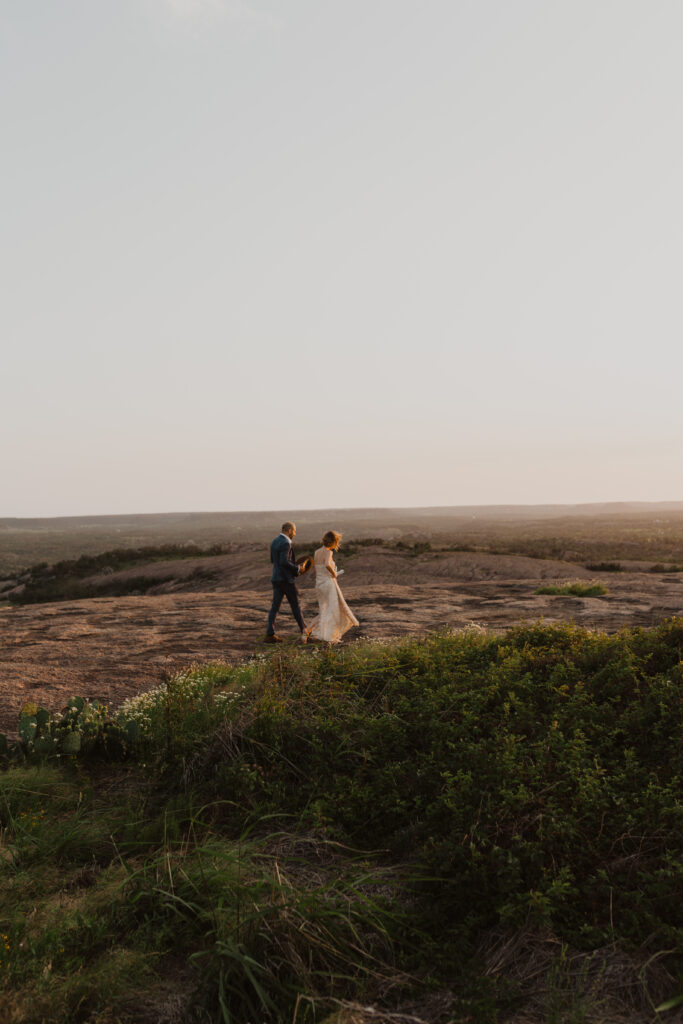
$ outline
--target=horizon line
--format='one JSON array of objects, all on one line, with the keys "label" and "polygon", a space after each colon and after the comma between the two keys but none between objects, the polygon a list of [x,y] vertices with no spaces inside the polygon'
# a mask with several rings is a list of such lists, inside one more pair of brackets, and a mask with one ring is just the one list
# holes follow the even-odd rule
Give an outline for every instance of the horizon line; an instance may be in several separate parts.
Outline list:
[{"label": "horizon line", "polygon": [[683,506],[683,498],[658,500],[627,499],[571,502],[512,502],[472,503],[457,505],[417,505],[413,506],[393,505],[330,506],[290,508],[238,509],[227,509],[211,510],[203,509],[145,512],[101,513],[61,513],[50,515],[0,515],[0,522],[15,521],[94,519],[120,519],[170,516],[237,515],[268,515],[354,512],[430,512],[478,509],[482,510],[558,508],[576,509],[611,506]]}]

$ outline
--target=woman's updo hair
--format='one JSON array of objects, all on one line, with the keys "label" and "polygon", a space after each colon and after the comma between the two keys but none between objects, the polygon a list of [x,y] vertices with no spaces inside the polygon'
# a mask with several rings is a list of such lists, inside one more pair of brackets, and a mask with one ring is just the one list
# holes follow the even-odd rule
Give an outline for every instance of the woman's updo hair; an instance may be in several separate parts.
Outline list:
[{"label": "woman's updo hair", "polygon": [[325,548],[338,549],[342,538],[342,534],[333,530],[329,530],[324,535],[322,539],[322,543]]}]

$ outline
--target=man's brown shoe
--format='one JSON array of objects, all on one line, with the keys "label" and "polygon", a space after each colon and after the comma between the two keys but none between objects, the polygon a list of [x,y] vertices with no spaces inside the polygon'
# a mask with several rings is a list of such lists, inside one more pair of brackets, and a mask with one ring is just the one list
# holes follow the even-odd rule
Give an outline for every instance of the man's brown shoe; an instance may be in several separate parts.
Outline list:
[{"label": "man's brown shoe", "polygon": [[264,638],[264,643],[279,643],[284,642],[283,639],[275,634],[269,634]]}]

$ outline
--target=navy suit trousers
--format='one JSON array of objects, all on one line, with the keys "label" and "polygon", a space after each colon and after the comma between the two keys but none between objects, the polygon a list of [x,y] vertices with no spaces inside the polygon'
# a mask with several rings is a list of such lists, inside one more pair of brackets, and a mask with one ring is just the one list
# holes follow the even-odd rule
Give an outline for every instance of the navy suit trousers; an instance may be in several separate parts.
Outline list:
[{"label": "navy suit trousers", "polygon": [[273,599],[271,608],[269,613],[267,627],[267,635],[273,635],[275,630],[275,619],[282,603],[283,598],[286,597],[292,610],[292,613],[301,631],[305,629],[303,617],[299,604],[297,588],[292,581],[283,582],[273,582]]}]

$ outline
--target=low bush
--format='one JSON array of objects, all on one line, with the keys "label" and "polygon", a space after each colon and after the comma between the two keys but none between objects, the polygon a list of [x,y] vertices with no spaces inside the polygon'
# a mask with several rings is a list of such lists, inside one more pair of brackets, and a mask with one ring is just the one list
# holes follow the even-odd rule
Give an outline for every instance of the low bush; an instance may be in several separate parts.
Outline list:
[{"label": "low bush", "polygon": [[353,538],[343,541],[341,547],[344,553],[348,555],[355,554],[360,550],[370,547],[385,546],[389,546],[391,542],[382,538],[374,537],[368,538]]},{"label": "low bush", "polygon": [[678,914],[659,895],[681,868],[676,830],[683,822],[675,793],[683,774],[680,745],[683,626],[675,622],[648,633],[636,631],[609,637],[570,627],[517,629],[501,640],[476,633],[381,645],[357,645],[338,651],[281,652],[234,670],[226,666],[187,674],[166,689],[128,703],[124,714],[146,713],[147,756],[182,758],[186,780],[209,782],[216,797],[232,801],[242,814],[285,813],[336,840],[390,849],[399,859],[408,856],[439,878],[438,892],[451,892],[448,914],[457,920],[461,939],[468,920],[476,929],[495,919],[520,923],[529,916],[570,934],[574,942],[608,940],[616,906],[622,934],[637,942],[650,930],[673,938]]},{"label": "low bush", "polygon": [[547,595],[568,596],[591,597],[604,596],[610,592],[603,584],[596,582],[586,584],[578,582],[572,583],[542,586],[534,592],[539,595]]},{"label": "low bush", "polygon": [[[50,566],[47,562],[37,563],[18,577],[24,586],[21,590],[8,596],[11,603],[26,604],[62,600],[74,600],[102,596],[121,596],[135,591],[144,592],[168,580],[168,576],[150,573],[128,578],[100,579],[96,584],[85,582],[87,578],[101,574],[106,575],[128,569],[164,561],[217,556],[229,549],[217,544],[204,549],[193,543],[147,546],[131,549],[115,549],[96,555],[83,555],[76,559],[63,560]],[[194,578],[211,577],[210,570],[198,568],[193,573]]]},{"label": "low bush", "polygon": [[406,552],[413,556],[429,553],[432,551],[432,544],[428,541],[405,542],[400,540],[391,545],[397,550]]},{"label": "low bush", "polygon": [[221,663],[207,664],[169,677],[158,687],[126,700],[119,708],[117,718],[122,727],[128,730],[135,730],[138,748],[145,756],[177,761],[206,743],[213,729],[226,720],[231,705],[240,699],[246,688],[258,676],[260,664],[257,660],[237,667]]}]

